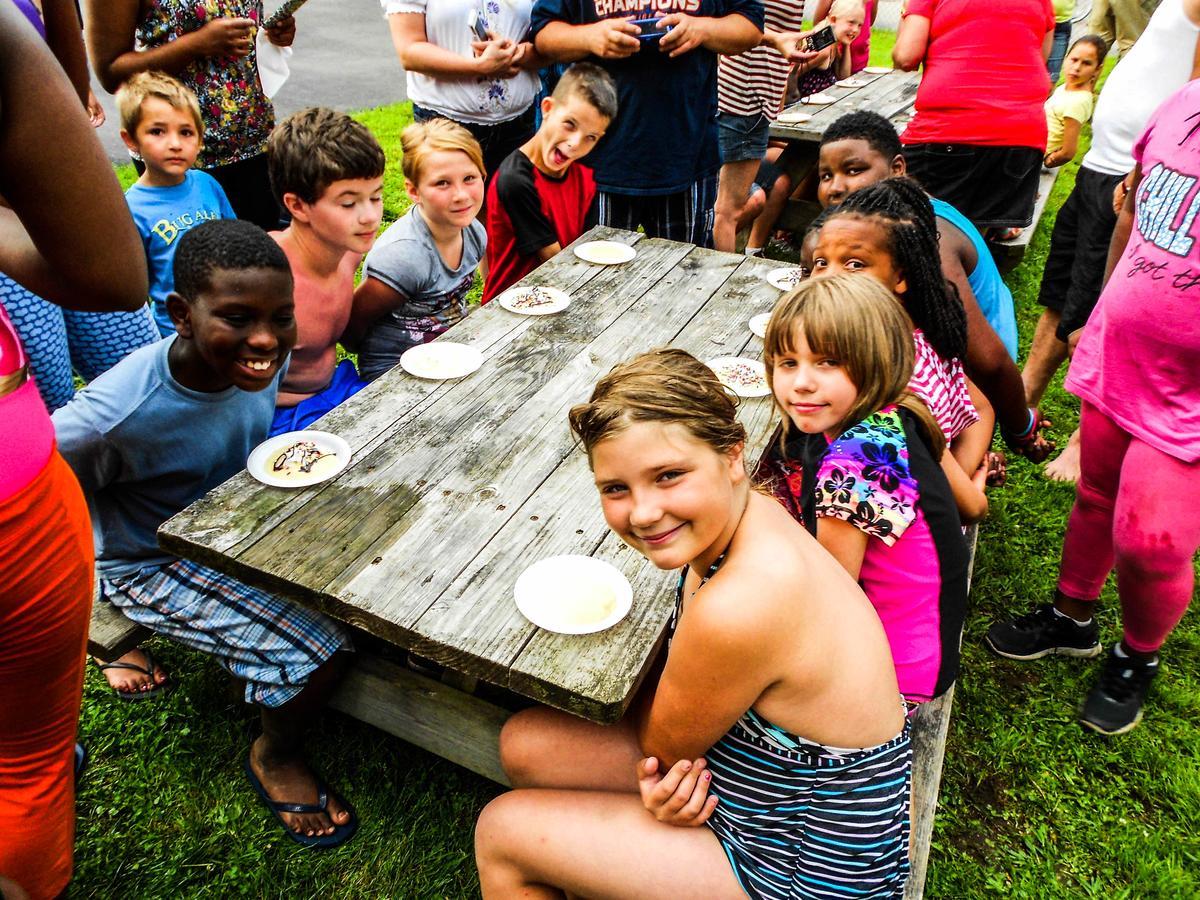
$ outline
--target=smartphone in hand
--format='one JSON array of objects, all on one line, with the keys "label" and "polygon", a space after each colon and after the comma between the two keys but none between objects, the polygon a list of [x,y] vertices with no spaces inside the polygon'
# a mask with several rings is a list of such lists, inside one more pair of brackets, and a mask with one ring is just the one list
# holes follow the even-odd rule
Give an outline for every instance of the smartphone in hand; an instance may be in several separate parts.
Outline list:
[{"label": "smartphone in hand", "polygon": [[827,26],[809,35],[805,40],[804,45],[804,49],[809,52],[817,52],[826,48],[834,43],[835,39],[832,26]]},{"label": "smartphone in hand", "polygon": [[659,40],[665,34],[670,30],[669,27],[662,27],[660,18],[650,18],[648,19],[635,19],[631,20],[631,24],[637,26],[639,30],[638,40],[643,41],[650,42]]},{"label": "smartphone in hand", "polygon": [[475,8],[468,13],[468,25],[477,40],[483,42],[490,40],[485,21],[481,9]]}]

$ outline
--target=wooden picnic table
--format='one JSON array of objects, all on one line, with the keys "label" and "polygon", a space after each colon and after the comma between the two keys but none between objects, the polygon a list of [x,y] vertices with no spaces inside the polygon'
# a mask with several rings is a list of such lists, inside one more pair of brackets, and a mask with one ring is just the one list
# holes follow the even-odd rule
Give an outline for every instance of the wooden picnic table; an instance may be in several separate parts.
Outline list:
[{"label": "wooden picnic table", "polygon": [[[827,127],[847,112],[870,111],[878,113],[901,129],[911,117],[913,105],[920,80],[920,73],[894,69],[882,74],[858,73],[847,81],[862,86],[848,86],[846,81],[839,82],[822,93],[836,98],[831,104],[811,105],[800,102],[784,109],[770,128],[771,137],[806,144],[818,145]],[[788,121],[797,115],[812,115],[807,121]]]},{"label": "wooden picnic table", "polygon": [[[638,256],[626,265],[604,266],[583,262],[567,248],[522,282],[561,288],[573,298],[565,312],[547,316],[517,316],[494,303],[473,312],[443,339],[474,345],[484,357],[482,368],[461,380],[429,382],[395,368],[313,426],[340,435],[353,447],[353,461],[335,480],[307,489],[269,488],[242,472],[161,526],[158,538],[165,549],[326,613],[359,630],[468,677],[599,722],[614,722],[624,713],[658,649],[671,608],[677,573],[661,572],[608,531],[585,455],[571,436],[566,415],[614,365],[642,351],[670,344],[705,359],[742,355],[761,357],[762,342],[747,329],[750,316],[769,311],[781,293],[763,279],[775,263],[600,227],[580,239],[614,239],[636,246]],[[333,705],[501,782],[494,740],[507,711],[381,657],[363,653]],[[520,615],[513,598],[514,583],[525,567],[544,558],[568,552],[604,558],[622,570],[634,587],[633,611],[614,628],[595,635],[567,636],[540,630]],[[748,429],[752,453],[765,444],[773,417],[769,397],[743,401],[739,414]]]},{"label": "wooden picnic table", "polygon": [[[788,174],[795,189],[816,168],[820,141],[828,126],[847,113],[861,110],[874,111],[888,119],[901,131],[911,117],[913,104],[920,79],[920,73],[891,70],[884,74],[859,73],[849,80],[862,86],[847,87],[845,82],[839,82],[822,93],[835,98],[834,102],[824,105],[812,105],[801,102],[785,108],[770,128],[770,137],[788,142],[788,147],[780,157],[779,164]],[[789,203],[778,220],[778,226],[795,232],[802,231],[821,210],[814,200],[794,200]],[[807,119],[798,122],[796,116]]]}]

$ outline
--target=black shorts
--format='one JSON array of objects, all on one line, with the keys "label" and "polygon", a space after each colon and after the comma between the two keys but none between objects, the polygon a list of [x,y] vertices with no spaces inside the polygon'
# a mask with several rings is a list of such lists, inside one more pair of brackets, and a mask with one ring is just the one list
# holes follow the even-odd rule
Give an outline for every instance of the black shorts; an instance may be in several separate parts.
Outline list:
[{"label": "black shorts", "polygon": [[1078,171],[1073,189],[1059,211],[1054,225],[1038,298],[1040,304],[1061,314],[1062,318],[1057,330],[1059,340],[1066,342],[1071,332],[1085,325],[1100,295],[1109,246],[1116,219],[1112,206],[1113,191],[1123,176],[1103,174],[1081,166]]},{"label": "black shorts", "polygon": [[926,144],[905,145],[903,151],[909,175],[919,181],[930,194],[953,205],[980,229],[991,227],[1026,227],[1032,222],[1043,154],[1038,148],[1007,146],[984,146],[964,144]]}]

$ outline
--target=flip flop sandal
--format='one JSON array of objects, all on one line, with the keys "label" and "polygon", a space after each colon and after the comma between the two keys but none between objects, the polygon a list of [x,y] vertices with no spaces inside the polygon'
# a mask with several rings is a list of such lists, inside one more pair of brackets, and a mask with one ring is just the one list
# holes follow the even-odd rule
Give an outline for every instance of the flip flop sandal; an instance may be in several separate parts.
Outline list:
[{"label": "flip flop sandal", "polygon": [[137,701],[163,695],[169,691],[173,684],[171,680],[161,683],[154,683],[153,678],[158,669],[150,652],[142,650],[148,664],[144,667],[135,663],[125,662],[100,663],[93,658],[92,663],[99,671],[104,672],[110,670],[124,670],[135,671],[146,675],[152,679],[153,686],[147,690],[131,691],[122,691],[112,688],[118,698],[128,701]]},{"label": "flip flop sandal", "polygon": [[279,802],[272,799],[253,770],[248,756],[243,762],[243,769],[252,787],[292,840],[301,845],[316,849],[328,849],[342,844],[355,834],[358,826],[357,814],[352,805],[338,793],[338,798],[351,817],[345,825],[335,825],[335,831],[330,835],[310,836],[294,831],[283,818],[283,813],[308,814],[327,812],[330,788],[317,774],[318,800],[317,804],[302,804]]}]

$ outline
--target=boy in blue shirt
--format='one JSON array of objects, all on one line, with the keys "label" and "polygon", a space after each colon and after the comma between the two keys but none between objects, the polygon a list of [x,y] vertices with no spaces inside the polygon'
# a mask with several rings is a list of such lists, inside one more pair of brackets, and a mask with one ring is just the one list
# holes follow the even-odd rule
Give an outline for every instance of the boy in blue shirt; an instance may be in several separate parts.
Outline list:
[{"label": "boy in blue shirt", "polygon": [[[94,381],[52,417],[59,449],[80,481],[92,516],[100,594],[135,622],[208,654],[246,684],[245,699],[260,706],[263,733],[253,744],[244,767],[250,782],[296,842],[329,847],[348,839],[358,824],[348,804],[318,781],[301,756],[303,726],[323,704],[341,673],[350,638],[337,622],[200,565],[165,553],[157,544],[160,524],[242,469],[250,450],[266,437],[280,379],[296,337],[290,266],[280,247],[255,225],[233,219],[203,223],[181,237],[174,264],[177,289],[166,300],[177,334],[134,352]],[[139,677],[105,671],[115,687],[125,678],[125,698],[151,695],[166,682],[140,648],[116,661],[116,666]]]},{"label": "boy in blue shirt", "polygon": [[192,169],[199,152],[204,128],[198,102],[193,92],[172,77],[159,72],[142,72],[131,77],[116,94],[121,123],[121,137],[132,154],[144,163],[145,169],[137,182],[126,191],[126,200],[142,238],[149,268],[151,309],[162,336],[174,334],[175,328],[166,309],[166,299],[174,287],[172,264],[178,241],[189,229],[208,219],[237,218],[220,184],[207,173]]}]

